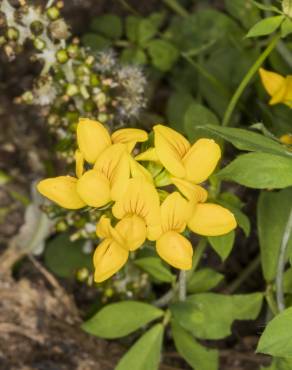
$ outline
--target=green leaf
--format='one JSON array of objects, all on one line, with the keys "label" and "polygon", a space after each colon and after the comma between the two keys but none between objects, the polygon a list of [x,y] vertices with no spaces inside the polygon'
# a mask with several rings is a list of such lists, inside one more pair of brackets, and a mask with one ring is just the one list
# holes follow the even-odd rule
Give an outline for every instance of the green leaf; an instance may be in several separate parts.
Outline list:
[{"label": "green leaf", "polygon": [[[283,289],[285,293],[292,293],[292,268],[290,267],[289,269],[285,271],[283,279]],[[291,257],[290,258],[291,260]]]},{"label": "green leaf", "polygon": [[158,370],[160,360],[162,343],[163,337],[163,328],[162,324],[157,324],[142,336],[130,349],[122,358],[115,369],[116,370],[154,370]]},{"label": "green leaf", "polygon": [[281,14],[281,11],[276,7],[272,5],[269,5],[263,4],[257,1],[253,0],[252,1],[252,3],[258,8],[262,10],[267,11],[275,12]]},{"label": "green leaf", "polygon": [[261,36],[268,35],[272,33],[277,30],[277,29],[281,24],[284,19],[284,15],[276,15],[278,16],[274,16],[266,18],[262,20],[257,23],[251,28],[246,36],[247,37],[256,37]]},{"label": "green leaf", "polygon": [[260,20],[260,13],[258,9],[254,6],[253,5],[252,0],[224,0],[227,11],[236,19],[241,23],[242,23],[244,27],[248,29],[249,28],[254,24]]},{"label": "green leaf", "polygon": [[214,113],[204,106],[198,103],[194,102],[189,106],[184,115],[184,128],[189,140],[194,141],[202,137],[206,137],[206,134],[197,126],[204,126],[209,124],[214,125],[219,125],[219,121]]},{"label": "green leaf", "polygon": [[87,332],[96,336],[109,339],[118,338],[125,336],[163,315],[163,311],[151,305],[144,303],[133,301],[126,301],[122,302],[107,305],[99,311],[81,326]]},{"label": "green leaf", "polygon": [[109,38],[115,40],[120,39],[122,36],[122,23],[121,18],[113,14],[105,14],[94,18],[91,23],[90,27],[92,31],[100,33],[107,38]]},{"label": "green leaf", "polygon": [[48,242],[45,250],[44,257],[45,263],[48,268],[55,274],[60,277],[69,277],[74,276],[78,269],[85,267],[92,271],[92,258],[91,254],[86,254],[82,251],[85,241],[83,240],[71,241],[69,234],[63,233],[54,238]]},{"label": "green leaf", "polygon": [[126,18],[125,25],[126,31],[126,35],[129,40],[133,42],[137,42],[138,41],[139,33],[139,25],[141,21],[142,18],[141,17],[133,16],[129,16],[127,17]]},{"label": "green leaf", "polygon": [[244,295],[236,295],[232,296],[213,293],[200,293],[188,297],[186,301],[173,304],[170,309],[175,319],[183,328],[192,333],[195,337],[203,339],[219,339],[227,337],[231,334],[231,326],[234,320],[254,320],[258,315],[262,305],[263,293],[256,293]]},{"label": "green leaf", "polygon": [[186,331],[173,321],[172,324],[172,332],[175,345],[179,353],[186,361],[192,368],[200,370],[217,370],[219,365],[219,360],[218,351],[207,348],[198,343],[193,337],[193,336]]},{"label": "green leaf", "polygon": [[220,236],[212,236],[208,237],[208,240],[212,247],[221,258],[223,262],[227,257],[228,257],[231,251],[234,244],[235,237],[235,233],[236,232],[232,231],[227,234]]},{"label": "green leaf", "polygon": [[226,167],[217,173],[218,177],[224,180],[230,180],[245,186],[252,188],[264,189],[265,188],[284,188],[292,185],[292,159],[266,153],[262,153],[251,153],[240,155]]},{"label": "green leaf", "polygon": [[236,148],[240,150],[260,152],[270,153],[292,158],[292,153],[287,151],[287,150],[284,146],[272,139],[257,133],[244,129],[215,126],[208,125],[206,126],[201,125],[201,127],[204,131],[209,132],[233,144]]},{"label": "green leaf", "polygon": [[271,366],[267,367],[261,367],[261,369],[259,370],[291,370],[292,366],[292,359],[282,358],[273,358],[273,362],[272,362]]},{"label": "green leaf", "polygon": [[158,39],[156,40],[151,40],[147,45],[147,49],[152,60],[153,65],[157,68],[162,71],[167,71],[171,68],[178,58],[179,57],[179,53],[175,46],[173,45],[169,42],[164,40]]},{"label": "green leaf", "polygon": [[270,321],[264,331],[258,343],[257,352],[263,353],[278,357],[283,357],[292,358],[291,347],[292,349],[292,331],[288,329],[292,327],[292,306],[279,314]]},{"label": "green leaf", "polygon": [[191,277],[188,281],[187,286],[187,291],[191,293],[199,293],[208,291],[215,287],[224,279],[224,275],[212,269],[208,268],[204,268],[194,272]]},{"label": "green leaf", "polygon": [[111,41],[100,35],[93,33],[88,33],[82,36],[82,43],[86,46],[90,48],[94,51],[98,51],[109,47],[111,45]]},{"label": "green leaf", "polygon": [[121,61],[125,63],[131,63],[142,64],[142,65],[147,63],[147,57],[145,53],[142,49],[138,48],[127,48],[125,49],[124,49],[121,55]]},{"label": "green leaf", "polygon": [[169,268],[162,262],[160,258],[156,257],[145,257],[147,258],[142,258],[135,260],[135,264],[148,273],[153,277],[159,281],[163,282],[167,282],[171,283],[175,280],[175,276],[171,273]]},{"label": "green leaf", "polygon": [[217,203],[230,210],[234,215],[236,219],[238,225],[244,232],[247,238],[249,236],[251,227],[249,218],[237,207],[232,205],[228,202],[219,198],[216,202]]},{"label": "green leaf", "polygon": [[292,20],[288,18],[285,18],[285,19],[282,24],[281,27],[281,34],[283,38],[284,38],[292,33]]},{"label": "green leaf", "polygon": [[194,102],[194,100],[191,94],[182,91],[178,91],[171,94],[169,100],[168,98],[167,107],[167,118],[169,123],[171,127],[183,133],[184,133],[184,123],[182,117],[184,117],[185,113],[190,105]]},{"label": "green leaf", "polygon": [[162,22],[164,17],[164,13],[154,13],[147,18],[142,19],[139,23],[138,28],[138,40],[137,40],[140,45],[144,45],[156,35]]},{"label": "green leaf", "polygon": [[[258,232],[261,255],[261,260],[264,277],[266,281],[271,282],[273,281],[276,275],[279,252],[283,235],[292,205],[292,188],[288,188],[277,192],[262,191],[259,198],[257,208],[257,218]],[[289,240],[288,253],[292,250],[292,240]]]}]

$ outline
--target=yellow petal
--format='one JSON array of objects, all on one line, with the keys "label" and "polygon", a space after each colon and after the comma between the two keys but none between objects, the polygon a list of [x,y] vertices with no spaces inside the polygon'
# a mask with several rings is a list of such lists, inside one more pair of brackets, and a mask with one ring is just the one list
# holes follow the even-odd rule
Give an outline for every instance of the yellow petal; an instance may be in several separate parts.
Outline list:
[{"label": "yellow petal", "polygon": [[189,202],[184,198],[177,192],[174,192],[167,196],[167,197],[164,201],[161,206],[161,223],[163,232],[170,231],[175,231],[180,232],[184,231],[187,222],[191,215],[190,214],[191,210]]},{"label": "yellow petal", "polygon": [[221,150],[218,144],[216,144],[214,140],[210,139],[200,139],[195,143],[193,144],[191,148],[188,152],[183,159],[183,161],[186,171],[186,179],[192,182],[197,184],[202,182],[206,180],[212,173],[214,171],[221,156]]},{"label": "yellow petal", "polygon": [[292,134],[285,134],[281,136],[279,140],[280,140],[281,143],[288,145],[292,145]]},{"label": "yellow petal", "polygon": [[136,215],[130,215],[132,216],[127,216],[118,222],[115,229],[122,237],[125,241],[125,246],[127,250],[133,251],[140,247],[144,243],[146,239],[146,225],[144,220],[140,217]]},{"label": "yellow petal", "polygon": [[81,177],[84,171],[84,158],[80,150],[76,150],[75,153],[75,163],[76,161],[75,169],[76,175],[79,179]]},{"label": "yellow petal", "polygon": [[177,177],[185,177],[185,171],[182,159],[190,148],[190,144],[182,135],[170,128],[162,125],[157,125],[153,128],[155,135],[155,146],[156,152],[160,161],[169,172],[173,175]]},{"label": "yellow petal", "polygon": [[78,209],[84,207],[86,204],[80,197],[77,192],[77,179],[73,177],[67,176],[58,176],[60,177],[50,178],[40,181],[37,186],[38,191],[43,195],[54,202],[63,207],[69,209]]},{"label": "yellow petal", "polygon": [[287,87],[285,82],[280,88],[271,98],[269,102],[269,105],[275,105],[280,103],[284,103],[285,100],[286,90]]},{"label": "yellow petal", "polygon": [[94,163],[98,157],[107,147],[111,145],[111,139],[109,134],[105,127],[100,122],[84,118],[81,118],[77,126],[77,138],[78,146],[86,161],[90,163]]},{"label": "yellow petal", "polygon": [[170,231],[163,234],[156,243],[157,252],[161,258],[174,267],[183,270],[187,270],[191,269],[192,265],[192,261],[193,249],[191,244],[188,239],[176,232]]},{"label": "yellow petal", "polygon": [[279,74],[278,74],[274,72],[268,71],[260,67],[259,71],[262,83],[264,87],[270,96],[273,96],[281,89],[285,82],[285,78]]},{"label": "yellow petal", "polygon": [[140,177],[144,179],[144,181],[149,181],[147,182],[153,183],[153,179],[149,171],[140,164],[133,158],[130,155],[130,169],[131,175],[133,178]]},{"label": "yellow petal", "polygon": [[291,108],[292,108],[292,76],[287,76],[286,79],[286,90],[284,98],[284,103]]},{"label": "yellow petal", "polygon": [[117,272],[126,263],[128,258],[129,252],[121,247],[118,243],[110,239],[105,239],[96,249],[93,257],[94,267],[95,267],[94,278],[95,282],[101,282],[107,279]]},{"label": "yellow petal", "polygon": [[100,238],[111,238],[112,234],[111,233],[112,228],[110,219],[107,216],[103,215],[99,220],[96,226],[96,235]]},{"label": "yellow petal", "polygon": [[103,152],[99,157],[94,166],[94,168],[104,174],[105,177],[109,180],[110,184],[111,194],[111,198],[114,200],[118,199],[123,193],[127,185],[130,174],[129,155],[126,150],[126,147],[122,144],[115,144],[103,151]]},{"label": "yellow petal", "polygon": [[131,128],[128,128],[124,129],[120,129],[114,132],[111,137],[113,142],[114,143],[118,143],[129,144],[128,147],[128,151],[131,152],[138,141],[139,142],[143,142],[147,141],[148,137],[148,135],[146,131],[139,129]]},{"label": "yellow petal", "polygon": [[159,198],[158,194],[154,186],[140,177],[129,179],[126,190],[123,196],[118,199],[112,209],[113,214],[116,218],[121,219],[127,215],[135,215],[139,216],[146,221],[146,225],[153,224],[158,224],[160,219]]},{"label": "yellow petal", "polygon": [[161,223],[157,223],[159,224],[153,225],[148,226],[147,231],[147,239],[151,241],[155,241],[159,239],[159,238],[163,233],[161,225]]},{"label": "yellow petal", "polygon": [[187,199],[191,201],[196,202],[202,203],[206,201],[208,197],[208,192],[202,187],[198,185],[193,184],[189,181],[177,178],[171,178],[172,182]]},{"label": "yellow petal", "polygon": [[160,162],[156,151],[155,148],[150,148],[146,150],[147,151],[141,153],[135,157],[136,160],[141,161],[147,161]]},{"label": "yellow petal", "polygon": [[110,193],[110,185],[108,180],[102,173],[95,170],[90,170],[85,172],[82,177],[78,180],[77,185],[77,191],[82,200],[88,205],[92,207],[97,207],[95,208],[101,207],[107,204],[111,200]]},{"label": "yellow petal", "polygon": [[194,213],[188,223],[188,227],[194,232],[201,235],[210,236],[216,236],[223,235],[229,232],[234,229],[237,225],[234,215],[227,209],[219,205],[210,203],[205,203],[203,204],[197,204]]}]

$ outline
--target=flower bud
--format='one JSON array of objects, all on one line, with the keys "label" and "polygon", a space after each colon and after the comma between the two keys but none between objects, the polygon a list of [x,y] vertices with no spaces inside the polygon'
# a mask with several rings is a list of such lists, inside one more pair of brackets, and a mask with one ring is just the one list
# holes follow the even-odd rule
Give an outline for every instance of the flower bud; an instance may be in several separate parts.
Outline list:
[{"label": "flower bud", "polygon": [[79,269],[76,274],[76,279],[81,282],[83,282],[88,278],[89,274],[89,273],[88,269],[84,267],[84,268]]},{"label": "flower bud", "polygon": [[282,9],[284,14],[290,18],[292,18],[292,0],[282,0]]},{"label": "flower bud", "polygon": [[55,20],[60,17],[60,12],[58,8],[54,6],[47,9],[47,15],[51,20]]},{"label": "flower bud", "polygon": [[35,35],[39,35],[43,33],[44,28],[43,24],[39,21],[35,21],[31,23],[30,28],[31,32]]},{"label": "flower bud", "polygon": [[63,63],[62,64],[67,62],[69,58],[67,53],[66,50],[62,49],[61,49],[56,53],[56,57],[59,63]]},{"label": "flower bud", "polygon": [[70,97],[72,97],[79,93],[79,90],[77,85],[73,84],[68,84],[66,91],[66,94]]},{"label": "flower bud", "polygon": [[10,40],[18,40],[19,36],[19,32],[16,28],[12,27],[9,27],[7,30],[7,38]]},{"label": "flower bud", "polygon": [[68,55],[72,58],[74,58],[78,55],[79,49],[78,45],[72,44],[68,46],[67,51]]},{"label": "flower bud", "polygon": [[40,38],[36,38],[33,43],[34,47],[38,50],[44,50],[44,49],[46,45],[45,41]]},{"label": "flower bud", "polygon": [[108,119],[108,115],[105,113],[99,113],[98,116],[98,121],[102,122],[100,123],[105,123]]},{"label": "flower bud", "polygon": [[90,76],[90,85],[93,87],[99,86],[100,84],[100,80],[98,76],[96,74],[92,73]]}]

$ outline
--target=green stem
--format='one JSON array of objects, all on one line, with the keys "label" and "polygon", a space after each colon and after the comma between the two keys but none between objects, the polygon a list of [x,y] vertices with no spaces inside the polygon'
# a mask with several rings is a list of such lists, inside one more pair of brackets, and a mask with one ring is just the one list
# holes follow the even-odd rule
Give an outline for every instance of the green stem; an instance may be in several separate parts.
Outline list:
[{"label": "green stem", "polygon": [[229,285],[225,291],[227,293],[231,294],[235,292],[242,284],[245,280],[246,281],[249,276],[259,267],[260,263],[260,255],[259,255],[244,269],[243,269],[239,276]]},{"label": "green stem", "polygon": [[206,238],[202,238],[195,249],[194,254],[193,263],[190,276],[195,270],[196,270],[203,255],[207,246],[207,240]]},{"label": "green stem", "polygon": [[222,126],[228,126],[233,113],[238,102],[242,94],[249,83],[258,70],[265,60],[276,46],[278,41],[280,40],[281,36],[280,34],[276,34],[270,41],[265,50],[261,54],[255,62],[250,68],[235,92],[227,108],[223,119]]},{"label": "green stem", "polygon": [[179,274],[178,285],[178,290],[179,300],[181,301],[185,301],[186,297],[186,271],[182,270],[181,270]]},{"label": "green stem", "polygon": [[119,0],[119,1],[123,7],[133,14],[133,15],[138,16],[140,16],[139,12],[138,12],[125,0]]},{"label": "green stem", "polygon": [[172,10],[178,15],[182,17],[188,17],[189,14],[188,14],[187,10],[183,7],[175,0],[163,0],[164,3]]}]

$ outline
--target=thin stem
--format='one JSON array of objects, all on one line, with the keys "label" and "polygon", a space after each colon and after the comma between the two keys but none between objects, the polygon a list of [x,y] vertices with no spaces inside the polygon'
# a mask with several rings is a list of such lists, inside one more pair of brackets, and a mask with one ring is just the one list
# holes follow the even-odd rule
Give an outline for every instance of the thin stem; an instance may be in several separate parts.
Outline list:
[{"label": "thin stem", "polygon": [[192,264],[191,274],[189,274],[189,276],[195,271],[204,253],[207,246],[207,240],[206,238],[202,238],[199,242],[197,246],[194,251],[193,266]]},{"label": "thin stem", "polygon": [[164,3],[172,10],[178,15],[182,17],[188,17],[189,14],[188,14],[187,10],[178,3],[177,0],[163,0]]},{"label": "thin stem", "polygon": [[282,36],[280,34],[276,34],[270,41],[266,48],[250,68],[235,92],[225,112],[222,124],[224,126],[228,126],[233,113],[238,102],[242,94],[252,78],[266,59],[275,47]]},{"label": "thin stem", "polygon": [[225,291],[227,293],[233,293],[241,286],[243,282],[247,280],[252,273],[259,267],[261,259],[259,254],[246,268],[242,270],[239,276],[229,285]]},{"label": "thin stem", "polygon": [[281,240],[280,252],[278,262],[276,280],[276,296],[278,308],[280,312],[284,310],[285,308],[284,294],[283,287],[283,278],[286,260],[286,254],[289,240],[291,236],[292,228],[292,208],[291,208],[285,229],[283,235],[282,242]]},{"label": "thin stem", "polygon": [[134,9],[126,0],[119,0],[119,1],[123,7],[129,11],[134,15],[136,16],[140,16],[139,12]]},{"label": "thin stem", "polygon": [[179,274],[179,282],[178,280],[179,288],[179,301],[185,301],[186,297],[186,271],[182,270],[181,270]]}]

